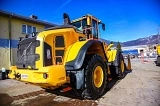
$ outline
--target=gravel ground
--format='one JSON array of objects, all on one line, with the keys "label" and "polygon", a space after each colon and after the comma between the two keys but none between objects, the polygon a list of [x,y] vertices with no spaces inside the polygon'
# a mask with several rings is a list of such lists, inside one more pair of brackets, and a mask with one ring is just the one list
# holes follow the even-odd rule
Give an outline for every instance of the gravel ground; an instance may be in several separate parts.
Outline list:
[{"label": "gravel ground", "polygon": [[116,105],[121,106],[160,106],[160,67],[156,66],[153,60],[148,61],[150,62],[142,63],[137,59],[133,59],[132,62],[133,71],[132,72],[127,74],[125,78],[123,79],[100,99],[98,102],[99,105],[116,106]]},{"label": "gravel ground", "polygon": [[29,93],[31,92],[35,92],[38,91],[43,90],[43,89],[37,86],[31,85],[32,84],[27,84],[23,82],[18,81],[10,79],[6,79],[8,80],[0,80],[0,93],[6,93],[10,96],[16,96]]},{"label": "gravel ground", "polygon": [[70,91],[65,93],[61,93],[57,91],[45,91],[39,87],[21,82],[9,79],[0,81],[0,106],[11,106],[9,105],[18,106],[45,106],[43,105],[52,106],[75,106],[73,105],[82,106],[97,106],[95,105],[104,106],[156,106],[160,106],[160,67],[156,66],[154,62],[156,60],[154,59],[145,59],[150,61],[143,63],[138,59],[132,59],[132,67],[133,71],[129,73],[129,71],[127,74],[125,78],[121,80],[117,81],[113,81],[109,84],[105,94],[99,99],[94,101],[92,100],[80,100],[74,91]]}]

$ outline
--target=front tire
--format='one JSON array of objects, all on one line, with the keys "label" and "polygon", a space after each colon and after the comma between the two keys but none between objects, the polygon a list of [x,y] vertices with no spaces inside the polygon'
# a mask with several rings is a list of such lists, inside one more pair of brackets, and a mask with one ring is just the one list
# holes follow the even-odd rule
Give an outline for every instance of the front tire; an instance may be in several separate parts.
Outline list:
[{"label": "front tire", "polygon": [[118,69],[119,71],[118,70],[119,73],[119,77],[118,75],[119,79],[123,79],[125,75],[124,74],[125,69],[125,65],[124,61],[123,56],[121,53],[120,55],[119,59],[120,57]]},{"label": "front tire", "polygon": [[106,81],[107,77],[107,69],[105,64],[102,58],[98,55],[93,55],[87,63],[88,63],[85,68],[85,88],[82,94],[83,99],[84,98],[91,99],[96,99],[103,94],[105,89],[107,80]]}]

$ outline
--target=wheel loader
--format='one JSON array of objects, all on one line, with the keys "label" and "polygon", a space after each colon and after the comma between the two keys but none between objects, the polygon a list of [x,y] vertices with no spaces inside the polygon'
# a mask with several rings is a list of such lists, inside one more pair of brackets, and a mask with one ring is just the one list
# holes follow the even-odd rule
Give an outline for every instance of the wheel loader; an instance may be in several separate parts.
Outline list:
[{"label": "wheel loader", "polygon": [[156,47],[157,53],[157,60],[156,65],[159,66],[160,64],[160,42],[159,45],[158,43]]},{"label": "wheel loader", "polygon": [[10,78],[40,86],[46,89],[54,89],[68,85],[73,89],[80,93],[83,98],[90,99],[96,99],[103,95],[105,89],[110,78],[116,78],[120,79],[124,78],[124,72],[127,68],[127,70],[131,70],[130,58],[128,56],[128,62],[126,65],[120,50],[112,49],[113,43],[109,44],[109,45],[105,42],[100,39],[100,27],[105,31],[105,24],[100,20],[93,16],[88,14],[81,17],[75,20],[71,21],[68,15],[64,12],[63,17],[64,21],[64,25],[57,26],[55,27],[49,28],[41,32],[36,32],[25,36],[20,38],[19,40],[17,52],[17,59],[16,65],[10,68],[9,77]]}]

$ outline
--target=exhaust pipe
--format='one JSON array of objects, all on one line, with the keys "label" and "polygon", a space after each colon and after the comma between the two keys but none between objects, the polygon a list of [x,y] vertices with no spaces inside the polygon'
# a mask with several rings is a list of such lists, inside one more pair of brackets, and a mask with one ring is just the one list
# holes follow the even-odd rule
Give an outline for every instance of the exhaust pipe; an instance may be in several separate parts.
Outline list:
[{"label": "exhaust pipe", "polygon": [[68,14],[66,13],[64,13],[63,16],[64,21],[64,25],[71,25],[71,22]]}]

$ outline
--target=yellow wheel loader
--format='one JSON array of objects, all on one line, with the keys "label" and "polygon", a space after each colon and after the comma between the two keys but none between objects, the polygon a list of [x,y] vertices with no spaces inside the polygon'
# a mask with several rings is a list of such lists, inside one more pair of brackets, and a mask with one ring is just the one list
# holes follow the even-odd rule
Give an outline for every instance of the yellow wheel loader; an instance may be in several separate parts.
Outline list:
[{"label": "yellow wheel loader", "polygon": [[63,15],[64,21],[64,25],[62,25],[47,29],[41,32],[31,34],[19,39],[17,54],[17,61],[16,66],[12,66],[10,69],[9,78],[11,78],[22,81],[30,83],[49,89],[54,89],[68,84],[71,85],[72,89],[76,89],[80,93],[83,98],[92,99],[96,99],[100,97],[104,92],[109,77],[114,78],[118,78],[120,79],[124,77],[124,73],[125,69],[131,70],[130,58],[128,58],[128,64],[125,64],[121,52],[115,49],[111,49],[113,44],[108,45],[100,39],[100,31],[99,29],[101,25],[103,30],[105,30],[105,26],[106,25],[92,15],[86,15],[70,22],[69,16],[65,12]]},{"label": "yellow wheel loader", "polygon": [[159,66],[160,64],[160,44],[157,44],[156,48],[157,50],[157,60],[156,65]]}]

